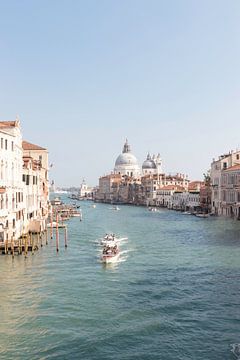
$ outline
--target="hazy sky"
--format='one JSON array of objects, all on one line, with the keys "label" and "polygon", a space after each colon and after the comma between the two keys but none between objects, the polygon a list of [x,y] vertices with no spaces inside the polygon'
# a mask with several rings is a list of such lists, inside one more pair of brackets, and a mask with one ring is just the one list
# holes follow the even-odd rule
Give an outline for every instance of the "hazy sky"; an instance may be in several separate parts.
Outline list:
[{"label": "hazy sky", "polygon": [[209,168],[212,158],[240,146],[240,0],[155,0],[73,0],[28,0],[0,0],[0,120],[12,120],[18,115],[21,122],[24,139],[48,148],[50,160],[54,165],[49,175],[58,186],[79,185],[83,176],[90,185],[98,184],[98,177],[111,171],[127,137],[135,155],[141,165],[148,151],[161,154],[165,171],[187,173],[192,180],[202,179],[202,174]]}]

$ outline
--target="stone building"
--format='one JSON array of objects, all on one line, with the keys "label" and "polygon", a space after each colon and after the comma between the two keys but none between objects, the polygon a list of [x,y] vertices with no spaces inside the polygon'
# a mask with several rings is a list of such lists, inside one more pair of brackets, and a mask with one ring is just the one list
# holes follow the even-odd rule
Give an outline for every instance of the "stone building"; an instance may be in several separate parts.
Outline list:
[{"label": "stone building", "polygon": [[4,121],[0,122],[0,242],[18,239],[24,233],[31,231],[41,231],[45,229],[48,212],[48,155],[47,150],[22,140],[20,123],[17,119],[16,121]]},{"label": "stone building", "polygon": [[[23,140],[22,144],[23,150],[23,155],[25,159],[29,159],[29,168],[24,170],[25,175],[29,177],[29,185],[26,184],[27,177],[25,177],[25,186],[28,203],[26,203],[28,221],[31,219],[29,226],[29,231],[34,231],[45,230],[48,215],[49,197],[49,180],[48,176],[49,172],[48,153],[47,149]],[[32,207],[33,206],[31,210],[30,203]],[[34,210],[35,212],[34,216],[33,214]]]},{"label": "stone building", "polygon": [[159,202],[157,199],[157,191],[164,186],[168,186],[183,187],[184,189],[188,189],[189,180],[186,175],[181,174],[169,175],[164,174],[162,168],[162,160],[159,153],[157,156],[148,154],[142,165],[142,174],[136,158],[131,152],[130,146],[127,140],[126,141],[121,154],[117,157],[114,168],[114,173],[99,178],[99,187],[95,197],[96,201],[123,203],[127,203],[139,205],[155,206]]},{"label": "stone building", "polygon": [[236,219],[240,219],[240,165],[236,164],[222,171],[221,182],[221,214],[225,216],[236,218]]},{"label": "stone building", "polygon": [[114,170],[114,174],[119,174],[125,176],[125,175],[131,177],[135,178],[139,178],[140,174],[141,174],[137,159],[132,153],[130,147],[129,143],[128,145],[128,140],[126,140],[121,154],[118,156],[115,162]]},{"label": "stone building", "polygon": [[[212,212],[218,215],[226,215],[226,211],[224,211],[224,207],[222,202],[225,202],[222,197],[224,193],[222,190],[222,181],[225,177],[223,177],[224,171],[236,165],[240,165],[240,151],[238,150],[236,151],[232,151],[227,154],[221,155],[217,160],[213,159],[211,166],[210,174],[211,180],[212,196],[211,203],[212,201],[211,208]],[[225,184],[223,184],[223,187],[225,187]],[[230,185],[232,184],[227,184]]]},{"label": "stone building", "polygon": [[10,240],[13,238],[18,238],[21,233],[25,205],[23,197],[24,186],[22,180],[22,166],[23,162],[22,139],[20,124],[18,120],[14,121],[4,121],[0,122],[0,241]]}]

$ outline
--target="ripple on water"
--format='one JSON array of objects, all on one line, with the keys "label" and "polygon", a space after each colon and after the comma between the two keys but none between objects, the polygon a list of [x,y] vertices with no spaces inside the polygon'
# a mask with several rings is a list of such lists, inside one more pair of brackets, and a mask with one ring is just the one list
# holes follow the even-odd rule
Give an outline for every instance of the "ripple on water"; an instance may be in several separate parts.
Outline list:
[{"label": "ripple on water", "polygon": [[[121,211],[115,212],[110,211],[107,205],[98,204],[94,210],[87,201],[81,205],[84,216],[82,223],[77,219],[71,219],[69,223],[69,246],[65,251],[63,233],[60,234],[60,251],[57,256],[54,239],[49,240],[49,245],[42,248],[33,256],[29,255],[27,259],[16,256],[13,263],[11,257],[0,257],[0,270],[4,275],[1,280],[0,343],[0,358],[5,359],[59,359],[136,360],[173,360],[232,359],[230,344],[239,342],[240,315],[239,311],[240,275],[240,250],[239,243],[240,223],[216,218],[200,219],[171,211],[161,210],[156,213],[152,213],[141,207],[122,206]],[[119,263],[105,267],[99,260],[99,248],[95,241],[107,232],[111,232],[128,237],[127,241],[120,244],[121,254]]]}]

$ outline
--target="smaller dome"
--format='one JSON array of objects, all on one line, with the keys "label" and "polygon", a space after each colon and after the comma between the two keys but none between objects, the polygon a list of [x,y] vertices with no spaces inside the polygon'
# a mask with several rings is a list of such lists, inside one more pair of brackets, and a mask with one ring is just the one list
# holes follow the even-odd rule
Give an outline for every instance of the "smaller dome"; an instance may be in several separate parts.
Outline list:
[{"label": "smaller dome", "polygon": [[149,153],[148,154],[146,160],[143,162],[142,169],[156,169],[156,165],[154,160],[151,157]]},{"label": "smaller dome", "polygon": [[154,161],[152,160],[146,160],[143,162],[142,169],[156,169],[156,165]]}]

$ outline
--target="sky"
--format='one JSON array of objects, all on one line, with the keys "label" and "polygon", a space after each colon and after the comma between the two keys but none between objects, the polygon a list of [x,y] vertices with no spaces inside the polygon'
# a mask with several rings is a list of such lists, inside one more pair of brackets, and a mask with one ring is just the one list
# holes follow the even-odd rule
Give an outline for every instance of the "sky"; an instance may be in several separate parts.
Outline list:
[{"label": "sky", "polygon": [[50,170],[50,178],[58,186],[79,186],[84,177],[89,185],[97,185],[99,177],[111,172],[127,138],[141,166],[148,152],[155,154],[160,153],[163,161],[163,168],[166,173],[186,173],[191,180],[201,180],[208,169],[213,158],[240,147],[240,0],[234,0],[120,0],[20,0],[0,0],[0,120],[14,120],[17,115],[20,120],[24,140],[47,148],[49,152],[49,162],[54,165]]}]

